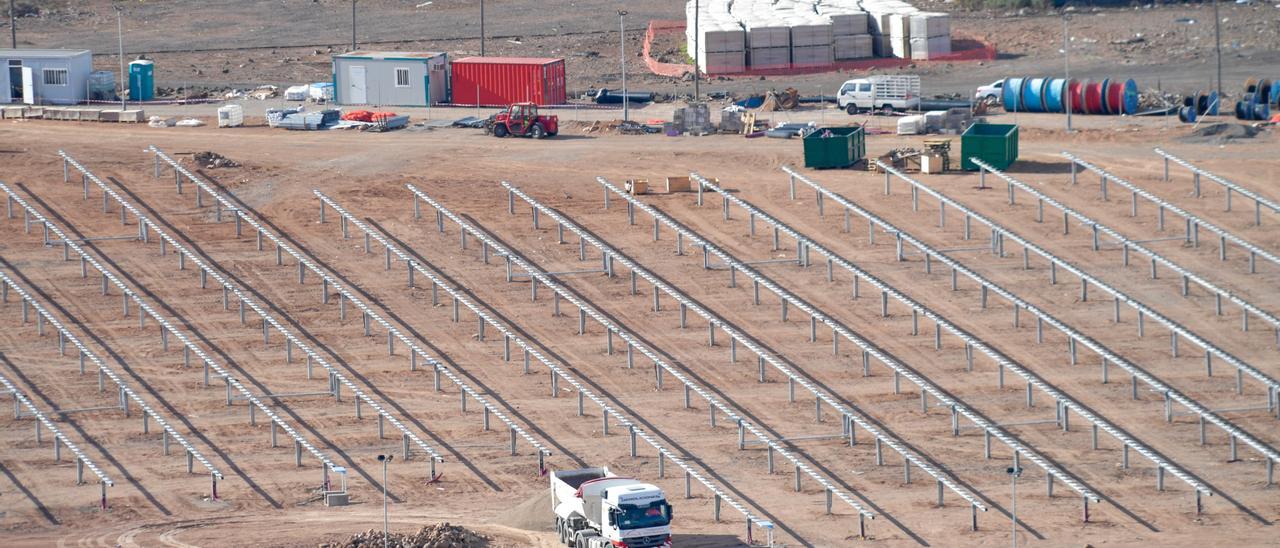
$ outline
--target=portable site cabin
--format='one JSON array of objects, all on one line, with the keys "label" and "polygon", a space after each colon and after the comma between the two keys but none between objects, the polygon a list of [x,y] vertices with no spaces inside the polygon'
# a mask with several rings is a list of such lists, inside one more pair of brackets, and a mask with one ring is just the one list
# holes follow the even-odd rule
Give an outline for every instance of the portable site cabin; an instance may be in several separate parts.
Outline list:
[{"label": "portable site cabin", "polygon": [[0,104],[76,104],[87,99],[89,76],[92,70],[92,53],[86,50],[24,49],[0,49],[0,62],[4,63],[4,70],[0,72]]},{"label": "portable site cabin", "polygon": [[346,105],[423,106],[447,101],[448,79],[447,53],[429,52],[401,52],[355,51],[333,56],[333,79],[336,103]]}]

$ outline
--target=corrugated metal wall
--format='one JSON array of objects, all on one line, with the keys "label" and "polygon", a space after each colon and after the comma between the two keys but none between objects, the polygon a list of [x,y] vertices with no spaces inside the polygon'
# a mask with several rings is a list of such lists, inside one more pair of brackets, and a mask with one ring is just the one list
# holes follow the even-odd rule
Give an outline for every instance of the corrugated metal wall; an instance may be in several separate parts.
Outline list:
[{"label": "corrugated metal wall", "polygon": [[455,60],[452,65],[452,96],[454,104],[476,104],[494,106],[502,106],[517,102],[532,102],[539,105],[558,105],[566,103],[566,77],[564,60],[504,58],[466,58]]}]

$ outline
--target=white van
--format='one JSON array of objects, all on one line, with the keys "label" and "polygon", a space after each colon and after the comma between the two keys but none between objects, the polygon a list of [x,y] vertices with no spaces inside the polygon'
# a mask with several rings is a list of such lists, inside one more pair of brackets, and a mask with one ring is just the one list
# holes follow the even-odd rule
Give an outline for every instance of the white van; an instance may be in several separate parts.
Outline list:
[{"label": "white van", "polygon": [[886,112],[911,110],[919,107],[921,91],[920,78],[916,75],[883,75],[846,81],[841,87],[837,96],[837,104],[851,115],[866,111],[880,110]]}]

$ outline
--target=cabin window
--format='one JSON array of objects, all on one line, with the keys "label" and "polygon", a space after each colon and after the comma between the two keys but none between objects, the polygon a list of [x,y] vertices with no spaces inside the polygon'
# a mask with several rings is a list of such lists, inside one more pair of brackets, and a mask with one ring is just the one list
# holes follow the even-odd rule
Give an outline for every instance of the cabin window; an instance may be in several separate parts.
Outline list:
[{"label": "cabin window", "polygon": [[408,68],[395,68],[395,87],[410,87],[410,72]]},{"label": "cabin window", "polygon": [[68,86],[68,69],[43,69],[43,84],[47,86]]}]

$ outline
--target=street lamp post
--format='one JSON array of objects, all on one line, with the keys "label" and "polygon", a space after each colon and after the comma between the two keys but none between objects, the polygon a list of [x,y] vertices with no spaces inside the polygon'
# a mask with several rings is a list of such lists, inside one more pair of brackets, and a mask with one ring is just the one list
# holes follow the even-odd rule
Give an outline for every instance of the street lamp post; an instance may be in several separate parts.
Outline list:
[{"label": "street lamp post", "polygon": [[9,7],[10,23],[11,33],[11,48],[16,50],[16,21],[15,0],[9,0]]},{"label": "street lamp post", "polygon": [[384,548],[388,548],[389,544],[388,498],[387,469],[387,465],[394,457],[394,455],[386,454],[387,455],[379,454],[376,459],[383,464],[383,497],[384,531]]},{"label": "street lamp post", "polygon": [[1067,115],[1066,122],[1066,129],[1069,134],[1072,130],[1072,110],[1070,86],[1069,44],[1068,29],[1068,22],[1070,19],[1070,15],[1064,12],[1063,17],[1063,43],[1065,75],[1066,115]]},{"label": "street lamp post", "polygon": [[623,10],[618,10],[620,29],[620,63],[621,67],[624,122],[629,120],[629,98],[627,95],[627,78],[626,65],[625,42],[625,17],[628,13]]},{"label": "street lamp post", "polygon": [[357,0],[352,0],[351,5],[352,9],[351,18],[351,51],[355,51],[357,46],[356,33],[356,6]]},{"label": "street lamp post", "polygon": [[480,55],[481,57],[485,56],[485,5],[484,0],[480,0]]},{"label": "street lamp post", "polygon": [[1013,548],[1017,548],[1017,524],[1016,501],[1016,491],[1017,481],[1023,470],[1023,469],[1017,466],[1012,466],[1006,470],[1011,479],[1011,510],[1012,532],[1012,542]]}]

